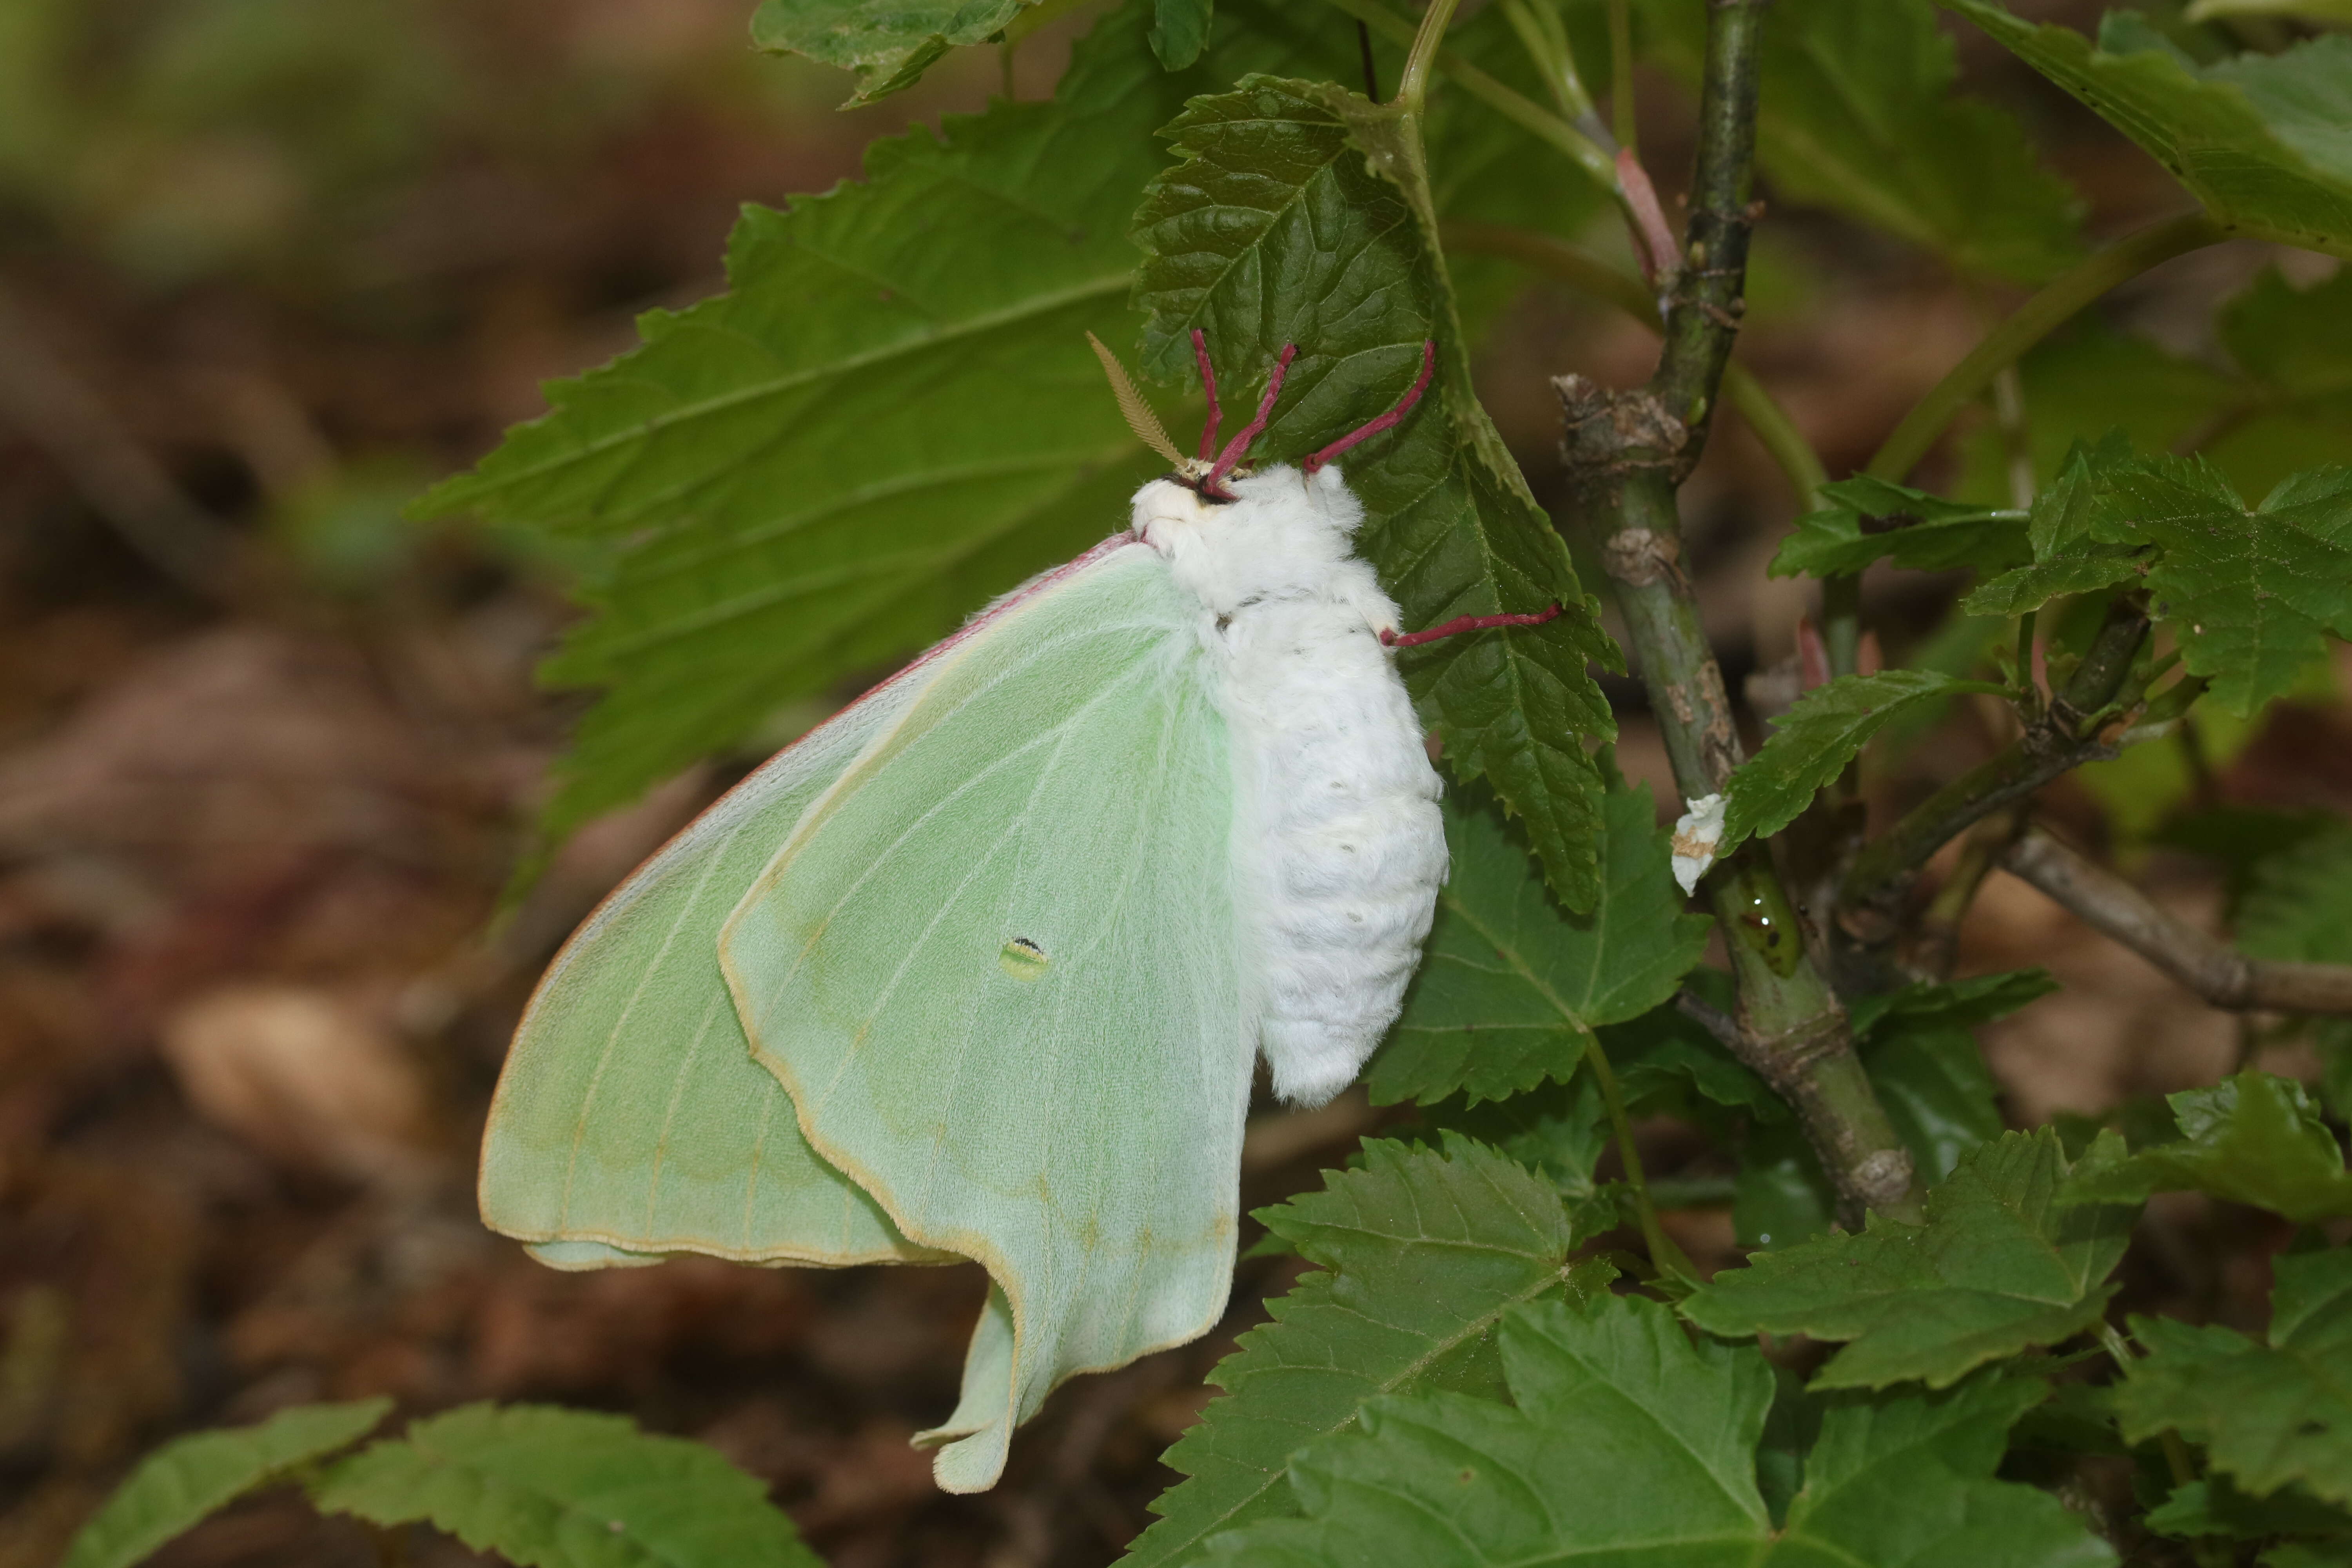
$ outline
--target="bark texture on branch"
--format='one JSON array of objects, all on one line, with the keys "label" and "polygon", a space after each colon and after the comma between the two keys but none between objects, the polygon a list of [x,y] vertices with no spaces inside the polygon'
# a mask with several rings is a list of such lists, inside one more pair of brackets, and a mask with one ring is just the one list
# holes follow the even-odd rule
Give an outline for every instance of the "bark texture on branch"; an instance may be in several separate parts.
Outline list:
[{"label": "bark texture on branch", "polygon": [[2269,1011],[2325,1015],[2352,1015],[2352,965],[2273,962],[2254,959],[2165,910],[2139,888],[2037,828],[2030,830],[2001,855],[2000,864],[2104,934],[2128,948],[2215,1007],[2236,1011]]},{"label": "bark texture on branch", "polygon": [[[1627,625],[1681,793],[1690,798],[1717,794],[1743,755],[1729,700],[1684,569],[1675,489],[1702,450],[1740,317],[1748,234],[1757,216],[1750,200],[1761,0],[1711,0],[1699,142],[1685,247],[1666,288],[1662,358],[1647,387],[1620,392],[1572,375],[1556,383],[1564,403],[1563,456]],[[1795,910],[1764,845],[1749,843],[1711,871],[1702,889],[1723,931],[1738,993],[1738,1018],[1727,1021],[1727,1044],[1795,1110],[1836,1191],[1841,1221],[1857,1229],[1870,1210],[1916,1218],[1913,1164],[1853,1051],[1847,1016],[1810,952]]]}]

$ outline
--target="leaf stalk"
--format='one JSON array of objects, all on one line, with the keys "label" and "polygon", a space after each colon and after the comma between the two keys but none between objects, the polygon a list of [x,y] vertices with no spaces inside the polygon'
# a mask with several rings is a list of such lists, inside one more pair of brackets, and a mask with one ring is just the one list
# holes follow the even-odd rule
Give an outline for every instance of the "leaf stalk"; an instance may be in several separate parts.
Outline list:
[{"label": "leaf stalk", "polygon": [[1698,1277],[1688,1257],[1664,1229],[1646,1181],[1620,1084],[1598,1035],[1587,1030],[1585,1037],[1585,1058],[1602,1097],[1641,1231],[1654,1265],[1663,1272],[1696,1283]]},{"label": "leaf stalk", "polygon": [[1920,868],[1945,842],[1991,813],[2017,803],[2075,766],[2113,753],[2100,735],[2132,678],[2134,661],[2150,626],[2144,595],[2119,595],[2082,661],[2036,720],[2003,750],[1940,788],[1863,848],[1851,866],[1841,889],[1837,919],[1843,931],[1865,945],[1881,945],[1895,935],[1902,907]]},{"label": "leaf stalk", "polygon": [[1868,474],[1899,483],[1925,458],[1951,420],[1991,384],[1995,377],[2079,310],[2124,282],[2168,260],[2230,237],[2221,226],[2200,211],[2160,222],[2090,256],[2035,293],[1986,336],[1908,412],[1866,466]]}]

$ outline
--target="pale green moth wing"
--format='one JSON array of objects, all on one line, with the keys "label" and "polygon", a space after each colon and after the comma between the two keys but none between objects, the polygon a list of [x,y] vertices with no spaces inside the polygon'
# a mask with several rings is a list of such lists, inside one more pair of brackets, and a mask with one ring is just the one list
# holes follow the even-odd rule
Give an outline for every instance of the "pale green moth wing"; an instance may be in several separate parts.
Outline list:
[{"label": "pale green moth wing", "polygon": [[871,694],[771,761],[688,827],[611,895],[557,955],[529,1005],[509,1052],[484,1135],[478,1200],[487,1225],[526,1242],[541,1261],[564,1269],[644,1264],[675,1252],[704,1253],[756,1264],[952,1260],[908,1242],[862,1189],[808,1149],[783,1087],[752,1059],[717,957],[720,925],[807,809],[877,737],[888,733],[919,697],[928,660]]},{"label": "pale green moth wing", "polygon": [[790,1088],[811,1143],[872,1193],[911,1241],[982,1260],[996,1288],[973,1339],[959,1408],[923,1441],[944,1443],[934,1471],[945,1490],[982,1490],[1000,1475],[1012,1431],[1062,1379],[1196,1337],[1214,1324],[1229,1294],[1236,1227],[1238,1152],[1255,1048],[1244,1030],[1230,859],[1234,797],[1224,724],[1197,628],[1201,607],[1147,546],[1119,548],[997,618],[942,667],[905,717],[811,809],[728,923],[719,949],[756,1053]]}]

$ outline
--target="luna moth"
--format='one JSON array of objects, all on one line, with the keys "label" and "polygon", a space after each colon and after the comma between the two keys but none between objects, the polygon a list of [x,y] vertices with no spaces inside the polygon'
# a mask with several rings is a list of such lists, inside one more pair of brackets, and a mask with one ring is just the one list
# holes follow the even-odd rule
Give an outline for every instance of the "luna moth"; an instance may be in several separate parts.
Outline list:
[{"label": "luna moth", "polygon": [[1241,467],[1274,406],[1293,351],[1281,354],[1254,420],[1219,449],[1213,372],[1194,334],[1211,414],[1197,458],[1183,458],[1102,345],[1122,409],[1173,470],[1136,492],[1128,526],[1069,563],[1028,582],[745,779],[622,883],[553,960],[520,1023],[484,1133],[479,1196],[484,1220],[559,1268],[638,1265],[692,1252],[773,1266],[981,1261],[991,1279],[952,1415],[920,1436],[945,1490],[984,1490],[1003,1472],[1011,1434],[1062,1380],[1199,1337],[1223,1314],[1234,1265],[1240,1143],[1257,1052],[1284,1100],[1314,1106],[1349,1083],[1398,1013],[1447,868],[1435,772],[1388,648],[1456,630],[1546,616],[1486,616],[1401,637],[1396,607],[1350,546],[1364,512],[1330,459],[1406,415],[1430,380],[1434,351],[1397,407],[1296,466]]}]

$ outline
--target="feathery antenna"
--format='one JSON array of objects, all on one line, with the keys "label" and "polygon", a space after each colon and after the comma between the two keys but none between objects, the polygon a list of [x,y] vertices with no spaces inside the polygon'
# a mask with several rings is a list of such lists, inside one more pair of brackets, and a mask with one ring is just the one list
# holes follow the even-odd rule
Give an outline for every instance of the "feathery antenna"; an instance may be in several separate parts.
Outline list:
[{"label": "feathery antenna", "polygon": [[1104,368],[1122,416],[1139,440],[1176,467],[1183,464],[1181,455],[1116,355],[1090,331],[1087,336]]}]

